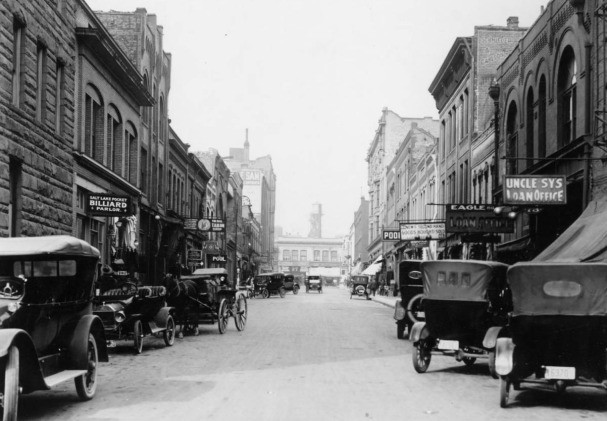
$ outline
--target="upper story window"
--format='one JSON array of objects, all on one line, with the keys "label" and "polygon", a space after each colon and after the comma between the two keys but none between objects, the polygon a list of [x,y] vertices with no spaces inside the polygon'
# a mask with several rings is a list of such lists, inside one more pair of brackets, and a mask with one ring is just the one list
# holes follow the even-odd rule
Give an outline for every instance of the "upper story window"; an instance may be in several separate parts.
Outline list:
[{"label": "upper story window", "polygon": [[[532,88],[530,87],[528,91],[526,105],[526,116],[525,129],[526,127],[525,143],[526,147],[525,148],[526,158],[534,158],[534,132],[535,128],[534,107],[534,93]],[[533,165],[533,160],[527,160],[525,166],[528,167]]]},{"label": "upper story window", "polygon": [[558,94],[559,130],[558,136],[559,144],[559,148],[564,146],[574,140],[576,136],[576,114],[577,110],[576,97],[577,73],[577,67],[574,53],[572,48],[569,46],[564,49],[559,64],[557,94]]},{"label": "upper story window", "polygon": [[537,157],[542,158],[546,156],[546,107],[547,103],[546,96],[546,79],[545,75],[541,75],[538,92],[538,134]]},{"label": "upper story window", "polygon": [[132,184],[137,185],[137,169],[138,157],[137,153],[138,149],[137,133],[135,128],[131,122],[126,123],[124,133],[124,146],[123,146],[125,155],[124,160],[124,164],[125,168],[124,173],[124,178]]},{"label": "upper story window", "polygon": [[46,88],[47,70],[46,72],[47,49],[45,45],[39,42],[37,45],[36,79],[36,119],[41,122],[44,121],[46,114]]},{"label": "upper story window", "polygon": [[113,105],[109,105],[107,112],[107,167],[118,175],[122,175],[122,162],[124,153],[123,150],[124,145],[123,142],[123,133],[122,120],[118,110]]},{"label": "upper story window", "polygon": [[95,88],[91,85],[87,85],[85,92],[85,101],[84,114],[85,132],[83,150],[85,154],[102,163],[103,162],[104,146],[103,125],[104,127],[103,114],[103,104],[101,96]]},{"label": "upper story window", "polygon": [[337,262],[338,260],[338,258],[337,251],[332,251],[330,252],[331,258],[331,262]]},{"label": "upper story window", "polygon": [[291,259],[291,255],[290,250],[283,250],[283,260],[286,261],[290,261]]},{"label": "upper story window", "polygon": [[506,172],[508,174],[517,174],[517,158],[518,153],[517,149],[518,141],[517,107],[515,102],[511,102],[508,109],[506,124],[506,154],[508,158]]},{"label": "upper story window", "polygon": [[323,250],[322,253],[322,261],[324,262],[328,262],[329,260],[329,254],[328,250]]},{"label": "upper story window", "polygon": [[13,21],[13,44],[12,67],[12,104],[16,106],[20,106],[21,100],[21,94],[23,87],[23,67],[24,49],[25,27],[25,23],[15,17]]},{"label": "upper story window", "polygon": [[65,87],[64,85],[65,81],[64,82],[65,77],[64,73],[65,69],[65,64],[61,59],[57,59],[56,62],[55,85],[55,129],[56,133],[60,134],[63,129],[64,107],[63,108]]},{"label": "upper story window", "polygon": [[291,255],[292,262],[293,261],[298,261],[299,255],[298,250],[292,250]]},{"label": "upper story window", "polygon": [[303,261],[307,261],[307,250],[300,250],[300,260]]},{"label": "upper story window", "polygon": [[320,250],[314,250],[314,261],[316,262],[320,261]]}]

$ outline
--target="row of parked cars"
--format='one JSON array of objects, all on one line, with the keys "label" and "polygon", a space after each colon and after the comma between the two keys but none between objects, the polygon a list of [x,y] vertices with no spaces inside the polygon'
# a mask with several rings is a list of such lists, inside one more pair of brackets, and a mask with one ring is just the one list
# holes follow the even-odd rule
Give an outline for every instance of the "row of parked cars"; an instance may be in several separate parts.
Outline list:
[{"label": "row of parked cars", "polygon": [[477,359],[487,360],[490,375],[500,379],[500,407],[507,407],[511,388],[519,391],[522,383],[548,384],[561,394],[567,387],[582,386],[607,389],[607,263],[593,263],[521,262],[511,266],[495,262],[470,260],[410,261],[401,262],[399,284],[401,298],[394,309],[398,336],[403,339],[405,328],[413,347],[413,367],[419,373],[427,372],[433,356],[443,355],[451,356],[467,365],[473,365]]},{"label": "row of parked cars", "polygon": [[[292,274],[287,274],[280,272],[270,272],[268,273],[262,273],[255,276],[251,279],[243,281],[239,286],[239,289],[248,292],[250,298],[259,297],[264,298],[268,298],[273,295],[277,295],[283,298],[287,292],[292,291],[296,296],[301,288],[300,279]],[[307,275],[303,281],[306,293],[313,291],[322,292],[323,283],[320,276],[312,275]]]},{"label": "row of parked cars", "polygon": [[220,333],[224,332],[229,318],[233,317],[238,330],[244,330],[247,317],[246,296],[224,284],[228,273],[223,269],[199,269],[192,274],[181,279],[167,279],[166,285],[143,286],[127,281],[112,286],[101,282],[120,279],[120,273],[98,276],[99,251],[84,241],[69,236],[3,238],[0,242],[0,377],[2,421],[16,421],[20,394],[49,389],[62,382],[74,380],[77,395],[83,400],[93,399],[96,391],[98,378],[98,362],[108,362],[108,340],[133,339],[135,352],[140,353],[144,336],[154,334],[162,336],[167,347],[173,345],[177,326],[197,328],[199,321],[217,323]]}]

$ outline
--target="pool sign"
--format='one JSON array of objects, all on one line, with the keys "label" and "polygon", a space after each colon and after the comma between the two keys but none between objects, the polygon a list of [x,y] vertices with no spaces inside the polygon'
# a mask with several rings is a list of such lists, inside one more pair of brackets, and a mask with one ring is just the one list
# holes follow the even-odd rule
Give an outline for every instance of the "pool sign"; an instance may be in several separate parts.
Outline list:
[{"label": "pool sign", "polygon": [[383,241],[399,241],[400,239],[400,230],[394,230],[384,229],[383,231],[383,235],[382,237]]},{"label": "pool sign", "polygon": [[563,205],[567,203],[566,190],[566,181],[565,176],[537,175],[504,175],[503,186],[503,202],[507,205]]},{"label": "pool sign", "polygon": [[126,216],[130,214],[130,196],[121,196],[105,194],[87,194],[87,214],[93,216]]}]

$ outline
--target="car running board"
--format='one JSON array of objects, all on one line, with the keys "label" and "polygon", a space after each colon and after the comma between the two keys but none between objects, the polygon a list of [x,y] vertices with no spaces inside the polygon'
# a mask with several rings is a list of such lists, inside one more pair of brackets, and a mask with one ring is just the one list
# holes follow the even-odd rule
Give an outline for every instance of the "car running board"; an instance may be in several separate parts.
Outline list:
[{"label": "car running board", "polygon": [[65,370],[47,377],[44,380],[48,387],[51,388],[62,382],[75,378],[87,373],[87,370]]}]

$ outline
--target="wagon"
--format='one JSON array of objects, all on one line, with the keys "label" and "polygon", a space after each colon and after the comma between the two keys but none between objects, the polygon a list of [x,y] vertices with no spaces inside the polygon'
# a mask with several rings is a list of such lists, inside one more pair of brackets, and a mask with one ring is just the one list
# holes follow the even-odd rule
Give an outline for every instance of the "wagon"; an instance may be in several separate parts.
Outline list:
[{"label": "wagon", "polygon": [[16,420],[19,395],[40,390],[47,390],[64,381],[74,379],[77,393],[81,400],[93,399],[97,386],[97,367],[99,361],[108,361],[103,325],[98,317],[92,314],[92,302],[100,252],[87,243],[71,236],[32,237],[4,238],[0,241],[0,352],[3,420]]},{"label": "wagon", "polygon": [[194,305],[182,316],[178,318],[177,323],[183,325],[213,324],[217,322],[219,333],[225,333],[230,316],[234,318],[235,326],[239,332],[245,329],[248,313],[248,308],[246,296],[243,292],[232,287],[233,283],[229,283],[227,270],[223,268],[206,268],[194,270],[193,275],[181,276],[181,282],[193,281],[197,287],[197,296],[189,298]]}]

